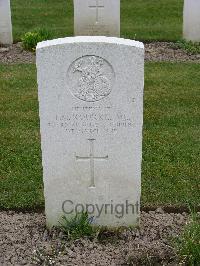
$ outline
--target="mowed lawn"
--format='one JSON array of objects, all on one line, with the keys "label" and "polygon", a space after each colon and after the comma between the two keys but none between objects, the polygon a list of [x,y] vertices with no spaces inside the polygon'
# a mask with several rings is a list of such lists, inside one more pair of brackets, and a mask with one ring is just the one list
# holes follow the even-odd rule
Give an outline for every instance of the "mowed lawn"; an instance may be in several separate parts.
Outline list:
[{"label": "mowed lawn", "polygon": [[[142,40],[169,40],[173,41],[181,39],[182,35],[183,0],[121,0],[121,36],[127,38]],[[60,37],[73,36],[73,0],[25,0],[27,1],[19,0],[11,0],[12,10],[12,16],[14,37],[15,41],[20,40],[21,36],[25,33],[39,27],[49,29],[52,33],[54,38]],[[110,14],[112,17],[112,9]]]},{"label": "mowed lawn", "polygon": [[[147,63],[145,69],[145,94],[144,117],[143,161],[142,174],[142,206],[169,205],[181,206],[190,203],[198,206],[200,197],[200,188],[199,184],[200,172],[200,110],[199,106],[200,98],[199,86],[200,82],[200,71],[199,64],[185,63]],[[19,208],[32,209],[44,206],[42,178],[42,173],[40,143],[38,110],[36,76],[36,70],[34,65],[28,64],[26,65],[0,65],[0,155],[0,209],[13,208]]]}]

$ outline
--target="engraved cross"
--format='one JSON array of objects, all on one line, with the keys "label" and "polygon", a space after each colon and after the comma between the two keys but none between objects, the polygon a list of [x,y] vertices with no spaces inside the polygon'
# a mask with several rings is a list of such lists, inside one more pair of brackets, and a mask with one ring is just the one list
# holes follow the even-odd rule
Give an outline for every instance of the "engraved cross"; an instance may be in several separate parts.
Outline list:
[{"label": "engraved cross", "polygon": [[95,187],[95,181],[94,166],[95,160],[106,160],[108,159],[108,155],[103,157],[94,156],[94,143],[95,139],[88,139],[88,140],[90,143],[90,152],[89,156],[83,156],[85,157],[77,156],[76,155],[76,160],[89,160],[90,162],[90,171],[91,179],[91,183],[89,187]]},{"label": "engraved cross", "polygon": [[89,8],[95,8],[96,10],[96,24],[100,23],[99,22],[99,8],[104,8],[103,4],[99,4],[99,0],[95,0],[96,4],[91,5],[93,4],[89,5]]}]

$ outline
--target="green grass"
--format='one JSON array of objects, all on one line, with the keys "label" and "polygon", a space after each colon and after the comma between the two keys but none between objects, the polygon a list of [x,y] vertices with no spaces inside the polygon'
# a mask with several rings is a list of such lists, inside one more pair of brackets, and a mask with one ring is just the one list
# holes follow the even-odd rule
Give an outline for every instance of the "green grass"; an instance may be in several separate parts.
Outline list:
[{"label": "green grass", "polygon": [[67,36],[71,36],[73,33],[73,19],[72,15],[73,13],[73,9],[72,0],[40,0],[11,0],[12,9],[12,13],[13,31],[15,41],[20,40],[21,36],[28,31],[32,31],[36,28],[45,28],[53,33],[53,35],[55,38]]},{"label": "green grass", "polygon": [[[182,36],[182,28],[183,0],[121,0],[121,35],[123,37],[141,40],[172,40],[170,41],[180,40]],[[12,8],[12,16],[14,37],[15,41],[19,40],[23,34],[36,28],[45,28],[52,31],[55,38],[59,37],[72,36],[73,34],[73,0],[56,0],[56,2],[53,0],[11,0]]]},{"label": "green grass", "polygon": [[169,40],[174,41],[182,38],[182,27],[183,5],[183,0],[121,0],[121,33],[122,37],[147,41],[152,40]]},{"label": "green grass", "polygon": [[167,204],[178,205],[187,203],[194,204],[199,204],[200,192],[199,180],[200,176],[200,138],[199,134],[200,130],[200,107],[199,109],[200,95],[199,87],[200,81],[200,69],[199,64],[169,63],[149,63],[146,67],[145,92],[144,119],[143,166],[143,202],[145,205],[160,204]]},{"label": "green grass", "polygon": [[[145,69],[145,94],[144,117],[143,161],[142,182],[142,205],[184,205],[188,202],[197,206],[199,202],[200,194],[199,180],[200,176],[200,143],[199,139],[200,125],[200,110],[199,106],[200,98],[199,86],[200,82],[200,71],[199,64],[185,63],[147,63]],[[32,208],[44,206],[42,179],[42,175],[37,94],[36,75],[35,65],[26,65],[0,65],[0,124],[0,153],[1,157],[0,166],[0,208]]]},{"label": "green grass", "polygon": [[33,52],[37,51],[36,50],[37,43],[48,40],[52,39],[52,37],[51,32],[46,30],[47,29],[38,29],[36,30],[31,32],[27,32],[22,38],[22,45],[23,49],[28,50]]},{"label": "green grass", "polygon": [[174,45],[177,46],[177,47],[182,49],[184,50],[189,54],[194,54],[192,55],[199,54],[200,54],[200,42],[195,42],[183,40],[179,41]]},{"label": "green grass", "polygon": [[19,207],[27,208],[30,206],[43,205],[42,172],[40,145],[38,111],[36,84],[36,79],[35,66],[31,65],[26,65],[6,66],[0,65],[0,117],[0,154],[1,158],[0,163],[0,206],[5,208],[14,207]]},{"label": "green grass", "polygon": [[59,221],[60,225],[60,228],[64,233],[68,240],[74,240],[85,236],[86,237],[93,238],[95,235],[97,230],[92,226],[92,220],[89,218],[87,213],[78,213],[73,217],[72,217],[69,219],[65,216],[62,217],[61,221]]},{"label": "green grass", "polygon": [[179,257],[180,263],[180,265],[184,265],[195,266],[199,265],[200,259],[200,216],[196,213],[191,213],[191,218],[189,222],[185,227],[183,231],[179,237],[175,238],[175,239],[173,244],[176,250]]}]

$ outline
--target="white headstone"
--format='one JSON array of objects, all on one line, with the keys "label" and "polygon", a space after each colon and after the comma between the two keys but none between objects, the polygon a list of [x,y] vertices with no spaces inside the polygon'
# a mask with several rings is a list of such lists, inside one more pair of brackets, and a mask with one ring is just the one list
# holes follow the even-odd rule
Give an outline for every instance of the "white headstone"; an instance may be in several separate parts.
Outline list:
[{"label": "white headstone", "polygon": [[10,4],[10,0],[0,0],[0,44],[6,44],[4,45],[12,44],[13,41],[12,36],[12,30],[11,15]]},{"label": "white headstone", "polygon": [[37,60],[37,73],[39,92],[40,120],[44,185],[45,193],[45,203],[47,222],[48,226],[56,225],[63,214],[74,215],[78,212],[87,211],[94,219],[93,224],[111,226],[133,225],[137,224],[139,213],[141,181],[142,138],[143,106],[144,47],[142,43],[130,40],[107,37],[96,37],[77,37],[60,39],[39,43],[36,50]]},{"label": "white headstone", "polygon": [[86,35],[93,36],[111,36],[120,37],[120,0],[74,0],[74,30],[76,36],[88,36]]},{"label": "white headstone", "polygon": [[183,22],[184,20],[183,29],[183,36],[186,40],[195,42],[200,42],[200,0],[185,0],[184,3],[184,17]]}]

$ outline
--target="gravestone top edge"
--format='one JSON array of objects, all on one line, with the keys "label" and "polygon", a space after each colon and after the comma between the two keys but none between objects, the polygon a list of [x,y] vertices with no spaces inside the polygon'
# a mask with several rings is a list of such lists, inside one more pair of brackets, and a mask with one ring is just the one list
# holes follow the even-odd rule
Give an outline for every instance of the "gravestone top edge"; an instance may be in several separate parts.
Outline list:
[{"label": "gravestone top edge", "polygon": [[47,47],[65,44],[82,43],[106,43],[123,45],[132,46],[137,48],[144,49],[144,44],[141,42],[133,40],[121,38],[114,37],[96,36],[75,36],[77,37],[73,37],[59,38],[57,39],[40,42],[37,45],[36,50]]}]

